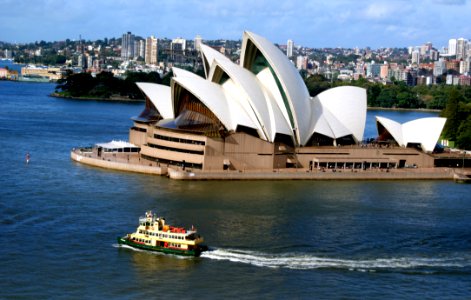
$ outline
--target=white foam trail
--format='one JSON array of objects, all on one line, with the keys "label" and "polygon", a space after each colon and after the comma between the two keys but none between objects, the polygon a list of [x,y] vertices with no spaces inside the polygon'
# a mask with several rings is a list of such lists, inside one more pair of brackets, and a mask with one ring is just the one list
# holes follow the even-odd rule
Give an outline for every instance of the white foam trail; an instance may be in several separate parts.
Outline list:
[{"label": "white foam trail", "polygon": [[123,244],[113,244],[112,246],[116,248],[124,248],[132,250],[138,252],[146,252],[146,250],[136,248]]},{"label": "white foam trail", "polygon": [[426,268],[447,268],[445,267],[458,268],[471,267],[471,257],[452,257],[434,258],[412,257],[386,258],[369,259],[361,260],[328,258],[305,254],[290,253],[286,254],[271,254],[252,251],[245,251],[230,249],[215,249],[215,250],[204,252],[202,257],[218,260],[224,260],[254,265],[262,267],[277,268],[300,269],[310,269],[331,268],[352,270],[356,270],[360,271],[365,270],[374,271],[380,269],[403,269]]}]

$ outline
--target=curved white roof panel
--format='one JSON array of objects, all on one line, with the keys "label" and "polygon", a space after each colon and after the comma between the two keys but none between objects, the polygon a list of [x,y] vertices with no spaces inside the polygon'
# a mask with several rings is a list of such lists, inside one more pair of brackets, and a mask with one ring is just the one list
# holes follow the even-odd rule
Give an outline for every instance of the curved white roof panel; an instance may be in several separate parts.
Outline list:
[{"label": "curved white roof panel", "polygon": [[243,95],[244,93],[231,78],[222,85],[222,87],[228,101],[229,110],[231,114],[232,128],[237,128],[238,125],[241,125],[252,128],[257,129],[260,137],[264,139],[264,134],[261,130],[261,126],[253,117],[253,113],[250,113],[247,102]]},{"label": "curved white roof panel", "polygon": [[206,45],[202,44],[201,44],[200,48],[202,56],[204,70],[207,78],[209,78],[209,76],[210,70],[214,60],[217,59],[221,61],[225,61],[233,63],[232,62],[232,61],[224,55],[216,50]]},{"label": "curved white roof panel", "polygon": [[173,104],[171,96],[171,91],[170,87],[163,85],[153,83],[143,82],[137,82],[136,84],[141,91],[147,96],[158,111],[164,119],[171,118],[175,118],[173,110]]},{"label": "curved white roof panel", "polygon": [[[313,122],[311,125],[311,135],[315,132],[321,133],[335,139],[352,134],[357,141],[362,141],[366,122],[367,100],[366,90],[362,88],[350,86],[342,86],[327,90],[317,95],[311,103],[314,113]],[[325,133],[330,132],[330,134]]]},{"label": "curved white roof panel", "polygon": [[284,97],[285,106],[290,118],[290,124],[292,121],[293,130],[297,131],[296,139],[298,144],[304,144],[309,138],[309,128],[311,117],[311,113],[309,99],[309,94],[305,85],[299,73],[292,63],[288,59],[276,46],[266,39],[251,32],[244,32],[242,51],[241,54],[241,65],[244,66],[244,60],[250,55],[247,48],[250,40],[263,55],[268,62],[275,75]]},{"label": "curved white roof panel", "polygon": [[[410,143],[415,143],[420,144],[423,150],[427,152],[432,152],[434,149],[442,131],[446,121],[446,118],[434,117],[418,119],[401,124],[383,117],[376,117],[377,122],[381,123],[384,127],[393,137],[399,145],[405,147]],[[400,136],[398,133],[400,130]]]},{"label": "curved white roof panel", "polygon": [[180,68],[174,67],[172,67],[173,77],[191,77],[202,78],[196,74],[186,70]]},{"label": "curved white roof panel", "polygon": [[221,86],[208,81],[201,77],[184,77],[180,77],[172,78],[172,90],[174,89],[174,85],[177,84],[183,87],[196,97],[209,109],[214,113],[219,120],[223,123],[227,130],[236,130],[232,125],[231,114],[227,100]]},{"label": "curved white roof panel", "polygon": [[402,129],[402,125],[399,123],[390,119],[382,117],[376,116],[376,122],[380,123],[391,135],[397,143],[401,146],[405,147],[407,145],[404,141]]},{"label": "curved white roof panel", "polygon": [[424,118],[418,119],[402,124],[403,132],[403,136],[407,143],[412,142],[416,142],[421,144],[423,150],[428,152],[432,152],[436,145],[445,124],[447,118],[432,117],[428,118]]},{"label": "curved white roof panel", "polygon": [[[218,68],[227,75],[239,90],[237,99],[242,107],[243,107],[246,113],[261,132],[260,136],[265,140],[274,141],[269,138],[272,136],[272,127],[270,121],[270,116],[266,98],[262,90],[262,88],[254,74],[247,70],[229,61],[222,61],[215,59],[212,64],[208,79],[213,81],[217,80],[216,76]],[[225,87],[227,83],[223,83],[223,87]]]}]

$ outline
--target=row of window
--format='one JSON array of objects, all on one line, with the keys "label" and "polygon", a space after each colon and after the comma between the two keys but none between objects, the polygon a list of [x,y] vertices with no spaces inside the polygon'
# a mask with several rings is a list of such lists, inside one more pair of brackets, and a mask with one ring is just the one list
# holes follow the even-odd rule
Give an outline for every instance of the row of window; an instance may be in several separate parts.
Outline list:
[{"label": "row of window", "polygon": [[149,240],[144,239],[140,238],[134,238],[133,236],[132,240],[135,241],[143,243],[147,243],[148,244],[152,242]]},{"label": "row of window", "polygon": [[137,127],[133,126],[132,128],[131,126],[131,130],[142,132],[146,132],[148,131],[144,128]]},{"label": "row of window", "polygon": [[154,138],[162,140],[170,141],[174,142],[190,144],[201,145],[205,145],[205,142],[203,141],[192,140],[180,138],[171,137],[167,136],[160,135],[158,134],[154,134]]},{"label": "row of window", "polygon": [[202,169],[202,164],[191,163],[187,162],[183,163],[182,161],[166,160],[168,159],[157,158],[149,156],[142,154],[142,158],[150,161],[154,161],[160,164],[165,164],[170,165],[181,166],[185,165],[186,168],[201,169]]},{"label": "row of window", "polygon": [[177,235],[173,235],[158,233],[148,231],[140,230],[139,231],[140,234],[145,234],[150,236],[154,236],[160,238],[166,238],[175,239],[184,240],[184,237],[182,236]]},{"label": "row of window", "polygon": [[154,148],[171,151],[185,153],[201,155],[205,154],[204,153],[204,151],[200,151],[183,149],[176,148],[163,146],[154,144],[148,143],[148,146]]},{"label": "row of window", "polygon": [[119,152],[139,152],[140,148],[132,147],[126,147],[124,148],[101,148],[104,150],[102,151],[108,153]]}]

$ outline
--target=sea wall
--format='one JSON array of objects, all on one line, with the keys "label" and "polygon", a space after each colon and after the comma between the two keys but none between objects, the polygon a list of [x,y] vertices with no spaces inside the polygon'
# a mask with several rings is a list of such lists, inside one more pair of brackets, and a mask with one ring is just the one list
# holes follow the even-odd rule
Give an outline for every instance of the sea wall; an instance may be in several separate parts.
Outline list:
[{"label": "sea wall", "polygon": [[92,166],[109,169],[121,171],[134,172],[155,175],[167,175],[167,166],[151,166],[140,164],[134,164],[122,162],[113,161],[105,160],[98,158],[90,157],[81,153],[78,151],[71,151],[71,159],[80,163]]},{"label": "sea wall", "polygon": [[330,170],[325,172],[319,171],[312,171],[303,170],[284,172],[285,171],[263,172],[247,171],[243,172],[233,171],[211,172],[194,172],[170,169],[168,171],[168,175],[171,179],[182,180],[453,180],[454,170],[450,168],[431,168],[419,170],[415,169],[406,170],[378,171],[380,170],[370,171],[359,171],[355,172],[347,171],[343,172],[339,171],[334,172]]}]

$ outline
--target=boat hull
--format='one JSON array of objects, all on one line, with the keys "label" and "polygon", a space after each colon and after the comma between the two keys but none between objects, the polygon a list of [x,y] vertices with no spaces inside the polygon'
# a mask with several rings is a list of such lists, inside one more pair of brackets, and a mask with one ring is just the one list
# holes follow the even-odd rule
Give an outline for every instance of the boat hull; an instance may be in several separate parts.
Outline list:
[{"label": "boat hull", "polygon": [[194,250],[183,250],[168,248],[157,246],[151,246],[134,242],[130,240],[125,237],[118,237],[117,239],[118,243],[123,245],[127,245],[131,247],[149,251],[159,252],[167,254],[172,254],[176,255],[189,256],[198,257],[200,256],[202,252],[207,250],[207,246],[199,246]]}]

